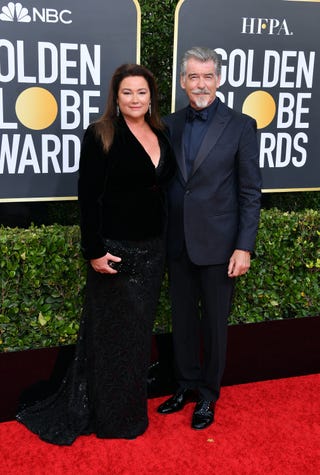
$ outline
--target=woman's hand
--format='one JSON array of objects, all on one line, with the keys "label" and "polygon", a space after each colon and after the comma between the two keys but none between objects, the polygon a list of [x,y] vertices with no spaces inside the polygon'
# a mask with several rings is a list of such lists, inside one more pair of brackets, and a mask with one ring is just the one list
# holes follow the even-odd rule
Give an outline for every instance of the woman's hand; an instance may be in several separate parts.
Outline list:
[{"label": "woman's hand", "polygon": [[106,254],[106,255],[100,258],[95,259],[91,259],[90,262],[91,265],[96,272],[107,274],[115,274],[118,272],[117,270],[112,268],[112,262],[116,263],[121,261],[121,257],[115,256],[109,253]]}]

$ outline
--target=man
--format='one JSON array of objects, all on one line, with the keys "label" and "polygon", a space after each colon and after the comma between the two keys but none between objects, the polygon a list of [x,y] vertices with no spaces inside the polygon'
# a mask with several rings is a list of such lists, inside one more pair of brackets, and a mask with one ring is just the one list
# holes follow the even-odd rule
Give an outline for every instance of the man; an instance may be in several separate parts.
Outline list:
[{"label": "man", "polygon": [[196,402],[191,424],[193,429],[204,429],[213,422],[215,403],[219,397],[221,381],[225,364],[228,316],[230,312],[235,278],[244,274],[248,271],[259,222],[261,191],[261,180],[258,162],[258,148],[255,122],[252,118],[234,111],[222,103],[216,96],[221,74],[221,58],[215,51],[205,48],[195,47],[185,53],[182,61],[180,82],[189,99],[189,106],[165,118],[178,165],[178,173],[169,190],[168,254],[170,290],[172,304],[173,336],[176,375],[178,386],[177,392],[157,408],[159,413],[168,414],[181,410],[190,401]]}]

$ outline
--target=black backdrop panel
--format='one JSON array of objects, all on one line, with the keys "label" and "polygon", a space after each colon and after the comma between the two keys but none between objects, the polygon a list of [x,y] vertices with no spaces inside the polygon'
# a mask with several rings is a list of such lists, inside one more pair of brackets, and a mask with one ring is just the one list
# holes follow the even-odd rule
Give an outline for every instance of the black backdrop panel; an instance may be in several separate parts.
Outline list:
[{"label": "black backdrop panel", "polygon": [[320,48],[319,35],[320,1],[267,0],[187,0],[179,2],[176,12],[173,99],[173,110],[186,106],[186,97],[179,84],[179,73],[180,61],[184,51],[194,46],[206,46],[217,50],[222,56],[223,65],[221,85],[218,92],[219,97],[231,107],[255,117],[258,123],[260,146],[260,166],[262,171],[264,191],[278,191],[320,189],[320,135],[319,131],[320,115],[320,71],[319,62]]},{"label": "black backdrop panel", "polygon": [[27,6],[11,2],[0,5],[0,201],[22,201],[48,199],[72,199],[77,193],[77,178],[80,146],[84,128],[104,111],[107,90],[112,72],[122,63],[139,61],[140,50],[140,13],[138,2],[133,0],[102,1],[94,0],[87,2],[76,0],[53,0],[49,3],[37,0],[23,3]]}]

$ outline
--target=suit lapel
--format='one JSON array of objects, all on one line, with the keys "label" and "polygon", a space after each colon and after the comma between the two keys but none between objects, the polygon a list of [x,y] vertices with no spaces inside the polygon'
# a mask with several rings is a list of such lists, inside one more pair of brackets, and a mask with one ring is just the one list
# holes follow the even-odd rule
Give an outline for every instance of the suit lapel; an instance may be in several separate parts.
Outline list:
[{"label": "suit lapel", "polygon": [[230,120],[231,116],[228,112],[228,110],[224,108],[223,104],[220,103],[215,114],[211,123],[202,142],[197,155],[195,159],[191,177],[200,166],[208,155],[210,151],[215,145],[227,124]]},{"label": "suit lapel", "polygon": [[175,154],[178,167],[185,182],[187,181],[187,174],[185,160],[185,156],[183,142],[182,140],[183,136],[183,132],[185,124],[185,117],[186,113],[184,108],[179,118],[176,119],[175,126],[172,130],[172,141],[173,147]]}]

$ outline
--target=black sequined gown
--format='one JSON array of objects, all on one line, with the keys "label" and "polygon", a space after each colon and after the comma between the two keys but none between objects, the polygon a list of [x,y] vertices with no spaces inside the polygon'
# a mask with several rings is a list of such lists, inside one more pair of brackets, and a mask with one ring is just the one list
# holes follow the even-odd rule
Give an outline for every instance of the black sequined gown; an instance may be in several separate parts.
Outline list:
[{"label": "black sequined gown", "polygon": [[[157,235],[141,239],[119,239],[103,237],[101,244],[111,253],[122,257],[122,267],[116,275],[101,274],[94,271],[92,267],[88,264],[85,300],[74,359],[58,391],[53,395],[26,407],[21,407],[16,418],[42,439],[48,442],[60,445],[69,445],[80,435],[95,433],[99,438],[134,438],[143,433],[148,425],[147,402],[147,375],[150,358],[152,329],[159,295],[164,264],[164,220]],[[161,145],[162,152],[159,166],[153,172],[155,176],[155,186],[158,187],[161,175],[166,174],[166,181],[172,172],[168,173],[168,151]],[[123,125],[121,130],[139,151],[139,144]],[[162,190],[158,197],[163,200]],[[140,149],[141,156],[146,153]],[[92,242],[89,236],[88,243]]]}]

